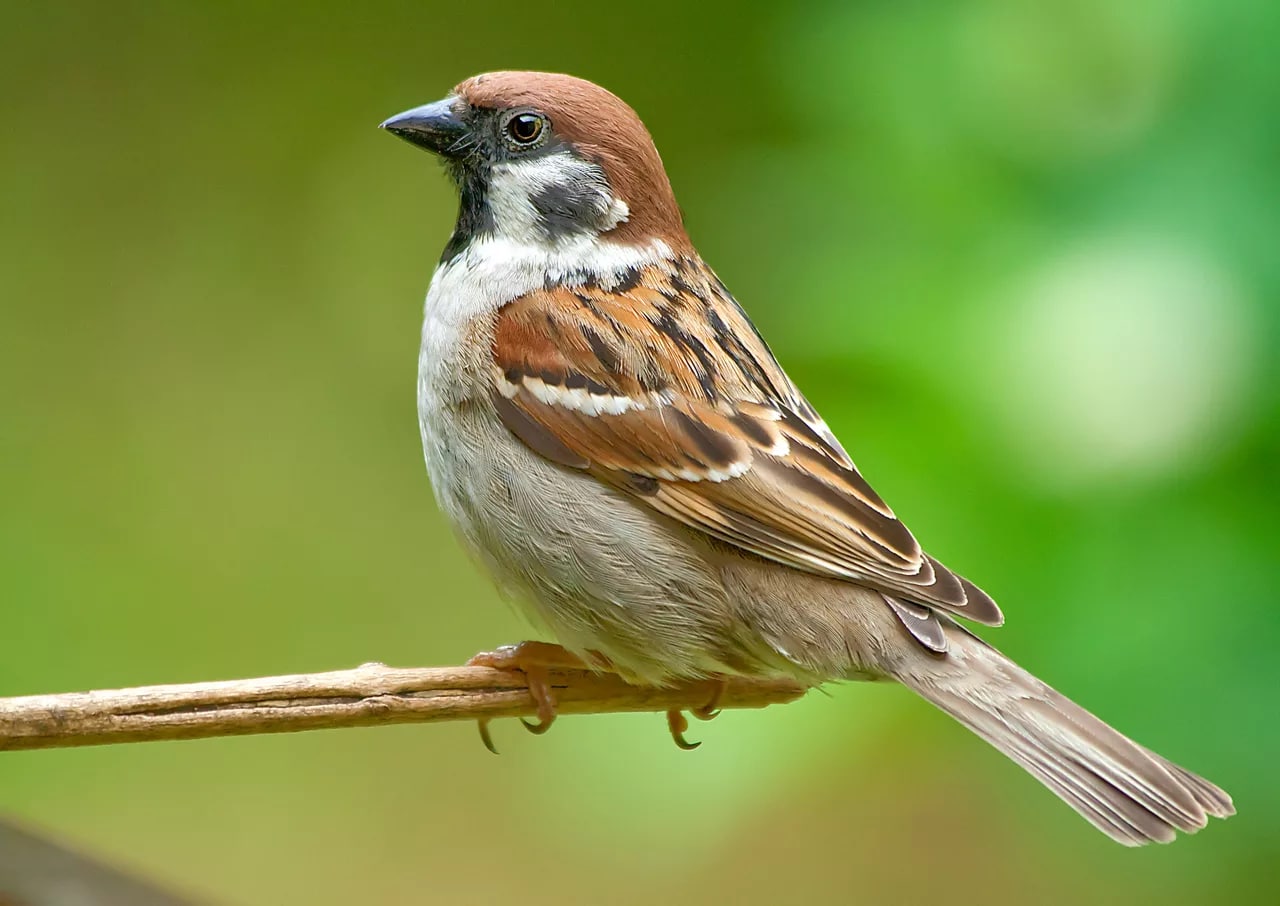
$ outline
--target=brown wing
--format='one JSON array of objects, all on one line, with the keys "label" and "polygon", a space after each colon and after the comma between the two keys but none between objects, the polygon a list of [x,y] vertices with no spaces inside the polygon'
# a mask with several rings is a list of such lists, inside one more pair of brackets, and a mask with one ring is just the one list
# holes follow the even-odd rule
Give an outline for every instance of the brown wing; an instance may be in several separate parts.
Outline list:
[{"label": "brown wing", "polygon": [[[686,260],[636,269],[607,284],[549,288],[515,300],[500,311],[495,329],[493,374],[496,408],[508,428],[539,454],[568,467],[586,470],[663,513],[727,543],[794,568],[856,582],[995,626],[1003,619],[992,599],[924,553],[913,536],[867,483],[826,426],[787,378],[747,318],[713,274],[697,261]],[[933,638],[926,614],[916,617],[926,638]]]}]

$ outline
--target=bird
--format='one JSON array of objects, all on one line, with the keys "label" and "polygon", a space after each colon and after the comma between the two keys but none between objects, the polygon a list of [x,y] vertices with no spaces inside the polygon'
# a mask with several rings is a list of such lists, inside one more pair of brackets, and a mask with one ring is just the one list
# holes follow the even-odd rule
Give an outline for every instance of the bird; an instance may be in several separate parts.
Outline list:
[{"label": "bird", "polygon": [[[1129,739],[983,641],[969,625],[1000,626],[1003,614],[990,595],[931,556],[860,472],[832,430],[786,374],[747,314],[693,246],[660,155],[642,119],[620,98],[592,82],[562,74],[502,70],[470,77],[442,99],[390,117],[380,127],[441,159],[459,194],[458,218],[428,285],[418,366],[417,405],[426,466],[438,506],[503,593],[516,601],[559,642],[526,642],[479,655],[471,662],[524,672],[544,731],[556,716],[547,670],[567,666],[611,671],[631,683],[653,685],[736,676],[793,678],[808,686],[850,679],[895,680],[942,710],[1017,763],[1101,831],[1126,846],[1168,841],[1235,813],[1231,797],[1218,786]],[[668,716],[678,744],[687,725],[678,713]],[[695,716],[714,716],[715,695]]]}]

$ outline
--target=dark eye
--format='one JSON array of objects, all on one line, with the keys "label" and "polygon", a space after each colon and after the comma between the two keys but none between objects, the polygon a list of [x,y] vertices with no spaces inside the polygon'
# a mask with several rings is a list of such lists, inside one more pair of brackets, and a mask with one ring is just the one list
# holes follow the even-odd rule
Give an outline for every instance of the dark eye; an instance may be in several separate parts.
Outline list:
[{"label": "dark eye", "polygon": [[542,116],[532,113],[521,113],[512,117],[506,124],[506,130],[509,137],[516,145],[527,146],[534,144],[542,136],[546,122]]}]

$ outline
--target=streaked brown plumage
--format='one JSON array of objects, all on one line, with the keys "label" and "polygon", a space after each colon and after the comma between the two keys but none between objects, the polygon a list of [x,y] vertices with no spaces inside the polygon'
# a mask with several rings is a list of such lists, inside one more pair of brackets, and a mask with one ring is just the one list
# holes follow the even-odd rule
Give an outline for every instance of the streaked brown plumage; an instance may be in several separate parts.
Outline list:
[{"label": "streaked brown plumage", "polygon": [[[636,681],[656,683],[728,673],[788,674],[812,683],[845,678],[890,678],[912,689],[1010,756],[1106,834],[1127,845],[1167,840],[1234,812],[1230,797],[1204,780],[1134,743],[1029,674],[957,623],[955,617],[998,626],[1003,616],[990,597],[931,558],[866,481],[823,421],[787,377],[741,308],[693,249],[649,133],[631,109],[603,88],[567,76],[510,71],[474,77],[443,101],[392,118],[386,128],[443,156],[462,193],[458,223],[428,293],[419,371],[419,413],[427,464],[439,504],[502,587],[550,627],[570,653]],[[528,661],[532,689],[539,665]]]},{"label": "streaked brown plumage", "polygon": [[[999,609],[987,595],[928,556],[862,476],[826,426],[787,377],[734,300],[700,259],[690,258],[655,264],[627,275],[614,284],[543,289],[511,301],[498,315],[493,347],[498,414],[515,435],[565,466],[584,469],[656,510],[720,540],[799,570],[855,581],[993,626],[1003,622]],[[904,619],[904,625],[938,636],[928,611]],[[573,408],[565,403],[580,395],[588,406]]]}]

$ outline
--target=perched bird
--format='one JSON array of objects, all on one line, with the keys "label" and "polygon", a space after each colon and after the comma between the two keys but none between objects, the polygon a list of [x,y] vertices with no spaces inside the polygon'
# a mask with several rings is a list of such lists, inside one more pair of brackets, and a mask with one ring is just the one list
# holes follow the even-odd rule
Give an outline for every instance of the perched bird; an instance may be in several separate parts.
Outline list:
[{"label": "perched bird", "polygon": [[[426,462],[438,504],[501,587],[551,630],[564,647],[530,642],[481,657],[477,662],[526,671],[545,730],[555,713],[546,668],[584,664],[644,685],[734,675],[788,675],[809,684],[842,679],[895,679],[946,712],[1018,763],[1103,832],[1125,845],[1165,842],[1235,811],[1225,791],[1121,735],[983,642],[956,619],[997,627],[1003,614],[987,594],[934,559],[864,479],[832,431],[786,375],[749,318],[692,245],[654,142],[634,111],[609,91],[575,77],[533,72],[495,72],[467,79],[443,100],[391,117],[383,128],[442,157],[461,194],[458,220],[427,291],[418,380],[418,409]],[[678,743],[682,716],[671,717]]]}]

